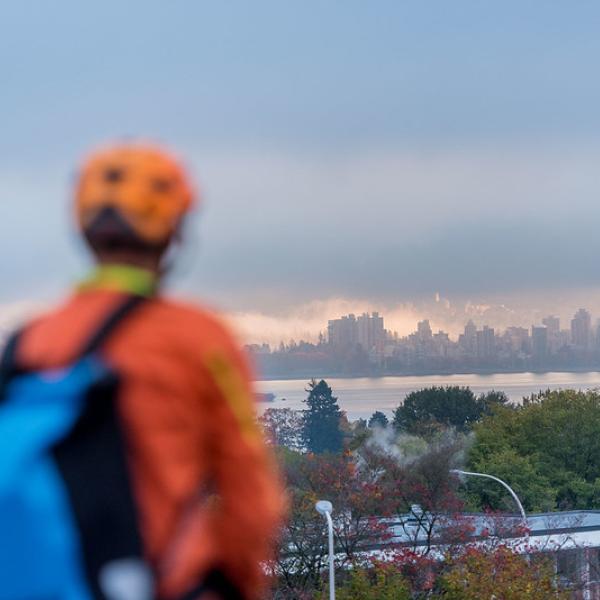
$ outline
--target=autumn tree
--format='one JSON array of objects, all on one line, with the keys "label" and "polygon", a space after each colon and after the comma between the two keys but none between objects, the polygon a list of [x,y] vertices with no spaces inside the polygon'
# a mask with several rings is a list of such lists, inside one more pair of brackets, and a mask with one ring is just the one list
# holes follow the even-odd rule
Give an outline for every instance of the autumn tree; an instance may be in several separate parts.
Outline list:
[{"label": "autumn tree", "polygon": [[363,471],[371,473],[371,478],[377,482],[384,494],[386,514],[392,515],[397,525],[402,531],[406,542],[414,550],[420,547],[420,552],[428,553],[433,544],[450,542],[448,525],[452,517],[462,509],[463,504],[457,494],[457,482],[450,472],[459,462],[464,450],[464,440],[462,436],[447,432],[427,442],[401,436],[394,441],[378,446],[375,441],[360,449],[359,453]]},{"label": "autumn tree", "polygon": [[409,586],[402,575],[394,565],[378,564],[369,569],[359,565],[354,566],[340,584],[336,593],[337,600],[411,600],[412,596]]},{"label": "autumn tree", "polygon": [[566,600],[571,597],[569,592],[561,588],[551,560],[540,557],[533,561],[503,545],[489,550],[484,547],[469,547],[462,553],[453,557],[448,557],[447,571],[440,579],[441,596],[447,600],[480,600],[486,598],[496,598],[504,600]]},{"label": "autumn tree", "polygon": [[388,497],[377,482],[357,465],[350,454],[289,454],[285,455],[283,467],[291,506],[284,530],[280,554],[273,566],[273,570],[279,579],[281,588],[286,589],[288,598],[299,598],[306,590],[321,589],[327,556],[327,533],[325,521],[315,510],[316,500],[327,499],[333,503],[335,540],[339,563],[345,564],[353,562],[360,548],[386,539],[387,527],[374,517],[385,512],[384,504]]},{"label": "autumn tree", "polygon": [[302,412],[288,408],[267,408],[259,418],[259,422],[264,430],[267,441],[274,446],[282,446],[292,450],[299,451],[303,448],[302,439],[303,417]]}]

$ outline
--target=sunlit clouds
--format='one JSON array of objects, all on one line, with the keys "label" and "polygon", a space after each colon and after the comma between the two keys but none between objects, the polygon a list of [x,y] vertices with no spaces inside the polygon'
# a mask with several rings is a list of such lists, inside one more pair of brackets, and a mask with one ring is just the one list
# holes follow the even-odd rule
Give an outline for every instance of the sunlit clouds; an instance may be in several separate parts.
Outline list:
[{"label": "sunlit clouds", "polygon": [[[316,340],[330,318],[376,310],[385,316],[387,328],[404,335],[412,331],[419,319],[429,318],[433,326],[457,335],[468,318],[497,327],[538,323],[544,314],[557,313],[567,320],[580,305],[594,310],[600,296],[600,238],[594,234],[600,221],[600,174],[600,151],[591,147],[563,150],[532,147],[424,151],[369,151],[314,155],[259,152],[222,153],[190,148],[186,154],[203,194],[203,204],[191,225],[168,286],[177,293],[221,307],[235,321],[246,340],[274,343],[291,339]],[[10,196],[20,200],[0,207],[5,227],[4,243],[15,251],[0,254],[0,265],[4,276],[0,312],[15,314],[7,305],[29,297],[48,300],[73,285],[86,269],[83,250],[70,226],[68,161],[42,173],[38,181],[21,173],[4,177]]]}]

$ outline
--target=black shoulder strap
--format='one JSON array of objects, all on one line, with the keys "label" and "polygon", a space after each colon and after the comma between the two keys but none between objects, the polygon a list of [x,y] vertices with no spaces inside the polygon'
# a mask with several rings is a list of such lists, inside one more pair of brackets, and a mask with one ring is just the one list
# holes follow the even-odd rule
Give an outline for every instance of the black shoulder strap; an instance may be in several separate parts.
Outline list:
[{"label": "black shoulder strap", "polygon": [[7,341],[2,352],[2,356],[0,360],[0,399],[3,395],[4,389],[9,380],[16,370],[16,358],[18,343],[22,333],[22,329],[19,329],[10,336]]},{"label": "black shoulder strap", "polygon": [[[115,310],[108,315],[108,316],[94,332],[92,336],[85,343],[77,356],[81,357],[89,355],[97,351],[120,323],[137,307],[147,299],[145,296],[133,295],[128,295],[123,302],[119,304]],[[19,372],[19,366],[16,359],[19,342],[24,329],[20,329],[13,333],[9,338],[3,349],[0,361],[0,394],[3,385],[16,373]]]},{"label": "black shoulder strap", "polygon": [[[144,296],[132,295],[128,295],[123,302],[119,304],[115,310],[102,322],[100,326],[83,346],[77,356],[82,357],[87,356],[97,351],[120,323],[136,308],[144,302],[147,298]],[[17,359],[17,354],[19,342],[24,329],[20,329],[13,333],[9,338],[2,352],[2,356],[0,360],[0,403],[4,394],[4,390],[10,379],[21,372]]]},{"label": "black shoulder strap", "polygon": [[105,320],[92,335],[79,352],[79,357],[87,356],[99,350],[104,343],[122,321],[140,305],[147,300],[146,296],[136,295],[126,296],[126,298]]}]

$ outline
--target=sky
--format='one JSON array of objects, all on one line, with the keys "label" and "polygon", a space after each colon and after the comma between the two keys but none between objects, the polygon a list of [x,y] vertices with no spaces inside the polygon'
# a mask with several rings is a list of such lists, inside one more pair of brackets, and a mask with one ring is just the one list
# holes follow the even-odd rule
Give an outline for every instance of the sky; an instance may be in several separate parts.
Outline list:
[{"label": "sky", "polygon": [[[431,2],[390,0],[207,2],[191,0],[84,3],[26,1],[2,3],[0,49],[0,221],[2,233],[0,314],[14,316],[20,306],[35,309],[58,298],[87,268],[86,254],[70,222],[70,195],[78,164],[89,149],[110,140],[144,138],[164,143],[183,157],[201,190],[201,207],[187,227],[187,243],[171,276],[171,287],[178,293],[202,299],[234,316],[248,337],[260,329],[266,338],[314,335],[320,323],[345,311],[377,308],[394,316],[392,325],[403,331],[432,309],[431,300],[437,292],[466,314],[470,305],[507,306],[522,322],[535,318],[534,309],[567,314],[580,303],[600,311],[600,168],[599,3],[510,0],[497,3],[464,0]],[[439,313],[440,326],[452,319]]]}]

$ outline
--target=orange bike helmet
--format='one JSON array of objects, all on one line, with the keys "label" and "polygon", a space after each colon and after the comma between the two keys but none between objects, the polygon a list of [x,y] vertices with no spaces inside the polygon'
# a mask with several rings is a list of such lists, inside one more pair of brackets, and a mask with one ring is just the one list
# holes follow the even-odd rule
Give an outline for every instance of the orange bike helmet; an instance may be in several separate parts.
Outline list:
[{"label": "orange bike helmet", "polygon": [[115,213],[129,231],[143,244],[160,246],[168,242],[193,204],[193,193],[184,170],[172,156],[157,147],[144,144],[120,144],[96,152],[90,156],[84,164],[79,177],[75,195],[76,216],[81,229],[86,233],[107,212]]}]

